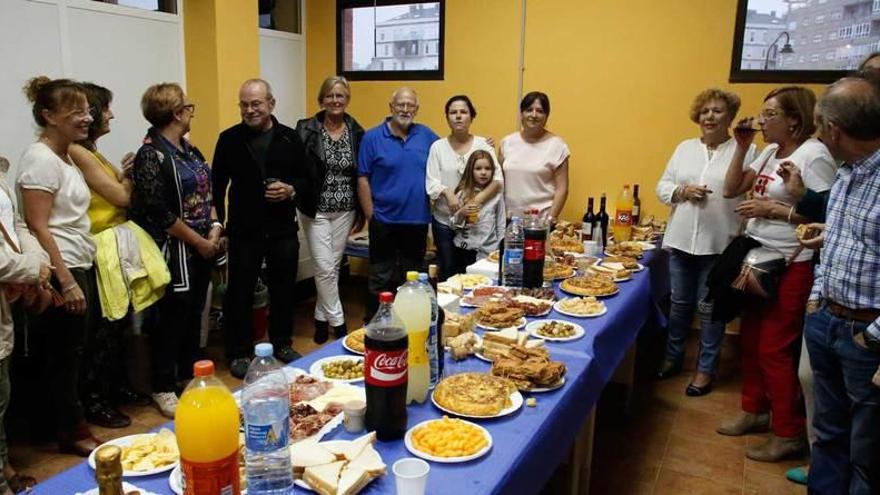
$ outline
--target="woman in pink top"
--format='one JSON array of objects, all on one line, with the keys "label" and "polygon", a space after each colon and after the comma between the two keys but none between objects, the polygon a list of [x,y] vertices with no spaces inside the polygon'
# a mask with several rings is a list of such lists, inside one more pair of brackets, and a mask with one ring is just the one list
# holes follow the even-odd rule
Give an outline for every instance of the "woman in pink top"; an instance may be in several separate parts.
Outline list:
[{"label": "woman in pink top", "polygon": [[568,193],[568,180],[569,148],[563,139],[545,128],[550,111],[550,102],[546,94],[539,92],[530,92],[524,96],[520,104],[522,129],[505,137],[501,142],[499,154],[499,161],[502,165],[505,178],[505,205],[508,216],[521,215],[524,209],[536,208],[551,224],[555,223],[564,206]]}]

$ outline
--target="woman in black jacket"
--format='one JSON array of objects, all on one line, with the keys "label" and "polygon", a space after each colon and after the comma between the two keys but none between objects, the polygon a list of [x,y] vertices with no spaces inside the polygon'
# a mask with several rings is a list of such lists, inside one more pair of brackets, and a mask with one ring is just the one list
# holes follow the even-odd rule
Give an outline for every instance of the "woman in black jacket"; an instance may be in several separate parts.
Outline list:
[{"label": "woman in black jacket", "polygon": [[176,391],[178,382],[192,378],[192,365],[198,357],[202,310],[206,299],[213,257],[217,256],[222,227],[212,206],[211,179],[210,170],[202,154],[183,137],[190,129],[190,124],[195,112],[195,105],[188,99],[179,85],[172,83],[162,83],[149,87],[142,97],[141,106],[145,118],[152,125],[136,155],[132,171],[134,185],[131,198],[129,217],[146,230],[165,253],[171,274],[171,282],[157,308],[157,320],[151,324],[153,398],[162,414],[173,419],[177,403]]},{"label": "woman in black jacket", "polygon": [[357,121],[345,112],[350,100],[350,86],[345,78],[333,76],[325,79],[317,97],[322,110],[311,118],[297,122],[296,131],[305,145],[308,170],[304,185],[297,192],[300,196],[298,206],[313,259],[317,294],[314,342],[321,344],[328,339],[330,325],[338,339],[346,334],[345,318],[338,291],[339,271],[348,236],[354,225],[358,231],[363,224],[357,201],[356,157],[364,131]]}]

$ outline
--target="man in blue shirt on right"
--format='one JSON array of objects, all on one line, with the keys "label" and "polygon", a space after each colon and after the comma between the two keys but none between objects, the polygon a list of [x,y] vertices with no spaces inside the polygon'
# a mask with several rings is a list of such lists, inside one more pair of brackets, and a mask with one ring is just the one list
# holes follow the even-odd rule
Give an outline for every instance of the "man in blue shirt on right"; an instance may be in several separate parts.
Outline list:
[{"label": "man in blue shirt on right", "polygon": [[877,74],[863,73],[842,79],[829,86],[816,106],[816,121],[821,139],[835,158],[843,161],[831,190],[828,205],[823,248],[807,310],[805,325],[805,339],[814,376],[814,406],[813,423],[817,437],[812,446],[808,486],[811,494],[880,494],[880,388],[871,381],[880,364],[880,195],[880,81]]},{"label": "man in blue shirt on right", "polygon": [[424,271],[427,231],[431,217],[429,201],[425,186],[426,168],[430,145],[439,138],[429,127],[414,122],[419,107],[417,94],[410,88],[404,87],[395,91],[390,102],[391,115],[380,124],[366,132],[360,146],[358,160],[358,197],[369,224],[369,243],[370,261],[366,320],[370,319],[378,306],[378,293],[385,291],[392,291],[403,282],[403,274],[410,270]]}]

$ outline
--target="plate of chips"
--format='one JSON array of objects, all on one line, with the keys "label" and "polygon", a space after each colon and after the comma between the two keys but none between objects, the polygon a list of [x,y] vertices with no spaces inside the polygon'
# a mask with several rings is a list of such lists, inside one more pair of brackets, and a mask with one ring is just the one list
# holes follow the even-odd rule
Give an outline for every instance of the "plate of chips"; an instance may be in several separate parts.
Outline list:
[{"label": "plate of chips", "polygon": [[[111,440],[102,445],[115,445],[122,449],[121,461],[123,470],[123,477],[147,476],[168,471],[178,465],[180,457],[174,433],[163,427],[159,432],[155,433],[138,434],[126,436]],[[96,469],[95,456],[99,448],[92,451],[88,459],[88,464],[92,469]]]}]

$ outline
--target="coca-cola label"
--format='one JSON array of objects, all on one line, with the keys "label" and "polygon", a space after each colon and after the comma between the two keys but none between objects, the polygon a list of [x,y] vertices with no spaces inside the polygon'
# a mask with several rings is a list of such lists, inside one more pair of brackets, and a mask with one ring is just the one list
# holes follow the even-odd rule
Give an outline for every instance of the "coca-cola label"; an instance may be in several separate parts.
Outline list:
[{"label": "coca-cola label", "polygon": [[543,260],[545,256],[545,240],[529,239],[525,239],[524,244],[524,260],[533,261]]},{"label": "coca-cola label", "polygon": [[632,225],[632,211],[628,210],[618,210],[616,213],[616,217],[617,225],[627,226]]},{"label": "coca-cola label", "polygon": [[368,385],[382,387],[393,387],[406,383],[408,375],[408,348],[397,350],[372,350],[368,348],[365,351],[365,383]]}]

